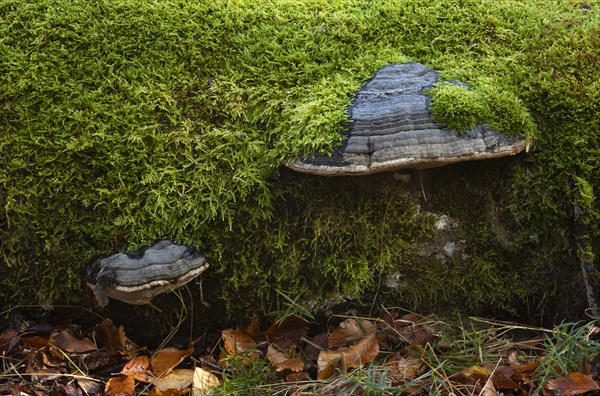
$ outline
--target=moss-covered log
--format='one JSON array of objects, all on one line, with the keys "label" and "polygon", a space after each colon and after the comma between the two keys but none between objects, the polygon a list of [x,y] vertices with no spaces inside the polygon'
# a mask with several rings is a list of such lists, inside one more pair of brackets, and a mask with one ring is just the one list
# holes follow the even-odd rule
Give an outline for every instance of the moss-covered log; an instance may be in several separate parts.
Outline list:
[{"label": "moss-covered log", "polygon": [[[0,299],[7,307],[16,303],[77,301],[82,267],[95,255],[109,253],[123,237],[131,250],[161,238],[197,246],[206,251],[216,282],[212,289],[234,309],[268,308],[276,287],[294,294],[304,290],[317,297],[336,291],[353,297],[377,289],[379,284],[404,285],[405,293],[378,293],[413,308],[450,302],[458,308],[518,310],[528,304],[549,308],[565,293],[573,297],[574,288],[564,289],[562,274],[577,273],[577,252],[570,227],[573,197],[585,197],[589,258],[600,249],[600,222],[595,195],[600,187],[600,3],[588,0],[589,8],[581,8],[581,1],[517,0],[410,0],[278,1],[96,0],[0,0]],[[478,165],[477,170],[458,166],[424,175],[413,174],[411,183],[395,183],[391,175],[358,180],[322,180],[280,170],[280,161],[314,152],[329,152],[339,141],[353,93],[383,65],[415,60],[439,71],[442,79],[467,82],[473,92],[452,92],[443,87],[432,92],[435,99],[459,104],[437,114],[461,129],[472,124],[474,107],[492,118],[497,129],[530,137],[535,143],[526,159]],[[448,215],[460,224],[454,235],[465,253],[432,262],[422,251],[437,238],[434,229],[440,214]],[[476,178],[482,173],[491,175],[484,192]],[[455,181],[454,190],[439,187]]]}]

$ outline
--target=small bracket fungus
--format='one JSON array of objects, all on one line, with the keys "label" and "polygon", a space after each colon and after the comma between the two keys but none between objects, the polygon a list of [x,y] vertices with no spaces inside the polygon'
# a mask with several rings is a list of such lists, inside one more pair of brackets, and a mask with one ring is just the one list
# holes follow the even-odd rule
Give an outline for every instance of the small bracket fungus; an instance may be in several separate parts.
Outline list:
[{"label": "small bracket fungus", "polygon": [[85,267],[85,275],[86,287],[91,290],[99,306],[104,308],[108,303],[108,297],[131,304],[140,305],[148,303],[158,294],[175,289],[187,283],[205,271],[209,266],[204,257],[196,252],[194,248],[189,246],[173,244],[170,240],[163,240],[150,247],[136,251],[124,253],[119,253],[93,261]]},{"label": "small bracket fungus", "polygon": [[300,160],[288,160],[285,165],[297,171],[327,176],[362,175],[405,168],[419,169],[443,166],[457,162],[507,156],[521,152],[526,146],[526,141],[491,130],[485,123],[459,134],[434,119],[431,109],[431,97],[424,93],[438,81],[437,73],[421,64],[412,62],[403,64],[394,64],[383,67],[363,87],[356,95],[349,110],[349,125],[345,133],[346,137],[342,146],[335,149],[331,156],[312,155]]}]

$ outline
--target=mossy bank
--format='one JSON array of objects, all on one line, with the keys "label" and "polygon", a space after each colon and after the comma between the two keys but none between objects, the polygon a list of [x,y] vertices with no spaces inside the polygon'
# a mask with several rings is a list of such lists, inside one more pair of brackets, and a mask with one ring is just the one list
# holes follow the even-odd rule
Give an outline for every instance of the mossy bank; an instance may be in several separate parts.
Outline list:
[{"label": "mossy bank", "polygon": [[[600,246],[600,223],[595,195],[600,187],[600,3],[544,0],[336,1],[46,1],[0,0],[0,227],[0,299],[6,308],[19,303],[78,302],[82,266],[95,255],[109,252],[124,241],[130,250],[164,237],[201,247],[211,261],[211,299],[223,299],[231,313],[270,309],[276,289],[317,298],[337,293],[353,297],[369,292],[414,309],[447,305],[468,311],[513,311],[554,309],[563,294],[576,293],[577,288],[563,286],[564,274],[578,274],[577,260],[584,254],[593,261]],[[317,151],[326,152],[339,142],[353,93],[383,65],[416,60],[440,71],[442,79],[467,82],[473,93],[433,89],[434,105],[457,97],[457,107],[438,109],[438,115],[459,129],[479,121],[473,109],[489,114],[496,129],[532,139],[532,150],[520,160],[453,167],[431,173],[432,199],[407,193],[386,174],[358,180],[305,177],[280,169],[281,160]],[[422,251],[442,214],[455,218],[466,243],[464,253],[430,266]],[[578,208],[577,221],[586,225],[585,253],[572,236],[574,203]],[[458,198],[459,189],[441,189],[453,180],[476,185],[474,196]],[[383,292],[379,286],[401,278],[401,293]],[[485,193],[479,178],[488,174]]]}]

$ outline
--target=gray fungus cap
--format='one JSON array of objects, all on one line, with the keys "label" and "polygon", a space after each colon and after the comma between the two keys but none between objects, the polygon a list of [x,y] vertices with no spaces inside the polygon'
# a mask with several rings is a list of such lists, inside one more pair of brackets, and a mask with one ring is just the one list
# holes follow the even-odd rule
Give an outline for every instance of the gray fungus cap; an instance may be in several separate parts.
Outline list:
[{"label": "gray fungus cap", "polygon": [[522,152],[526,146],[526,141],[491,130],[486,124],[479,125],[461,134],[456,133],[434,119],[431,109],[431,97],[424,93],[438,81],[437,73],[419,63],[411,63],[387,65],[379,70],[356,95],[349,109],[350,120],[342,146],[335,149],[330,156],[315,154],[300,160],[287,160],[285,165],[296,171],[327,176],[364,175],[406,168],[422,169],[442,166],[458,162],[507,156]]}]

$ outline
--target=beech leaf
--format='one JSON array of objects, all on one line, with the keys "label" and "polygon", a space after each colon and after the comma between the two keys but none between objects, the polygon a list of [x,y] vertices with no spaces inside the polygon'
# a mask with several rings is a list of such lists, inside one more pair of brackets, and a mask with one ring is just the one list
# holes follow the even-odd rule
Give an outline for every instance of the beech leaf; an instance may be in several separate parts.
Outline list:
[{"label": "beech leaf", "polygon": [[342,359],[342,355],[343,351],[339,350],[334,351],[320,351],[317,362],[318,369],[317,378],[319,380],[324,380],[329,378],[333,375],[334,371],[339,365]]},{"label": "beech leaf", "polygon": [[64,351],[72,353],[82,353],[91,351],[97,349],[95,344],[90,339],[86,338],[80,340],[76,338],[67,330],[63,330],[63,331],[53,336],[50,340],[50,344]]},{"label": "beech leaf", "polygon": [[288,357],[285,353],[281,351],[276,349],[271,343],[267,350],[267,358],[270,362],[277,372],[283,371],[287,369],[295,372],[302,371],[304,367],[304,362],[298,357]]},{"label": "beech leaf", "polygon": [[105,387],[105,396],[133,396],[134,394],[135,383],[133,377],[120,375],[116,377],[111,378],[107,383]]},{"label": "beech leaf", "polygon": [[135,379],[142,382],[149,382],[150,380],[148,370],[150,363],[150,359],[146,356],[138,356],[128,361],[125,365],[121,371],[121,374],[128,376],[131,376]]},{"label": "beech leaf", "polygon": [[379,347],[375,331],[365,337],[357,343],[347,348],[343,348],[333,351],[321,351],[317,360],[318,372],[317,376],[319,380],[326,379],[333,375],[335,368],[340,368],[344,370],[351,368],[358,368],[365,364],[372,362],[379,352]]},{"label": "beech leaf", "polygon": [[600,389],[598,385],[591,376],[582,374],[578,372],[572,372],[566,377],[557,378],[547,382],[544,386],[544,396],[572,396],[581,395],[591,391],[595,391]]},{"label": "beech leaf", "polygon": [[126,351],[126,339],[124,330],[121,325],[118,329],[110,319],[106,319],[101,322],[96,331],[96,337],[107,350],[112,355]]},{"label": "beech leaf", "polygon": [[194,370],[193,379],[193,387],[194,395],[207,395],[212,388],[220,385],[220,380],[212,373],[200,367],[196,367]]},{"label": "beech leaf", "polygon": [[373,332],[363,339],[342,353],[342,360],[345,369],[352,368],[358,368],[365,364],[371,363],[379,353],[379,345],[375,333]]},{"label": "beech leaf", "polygon": [[395,353],[387,362],[386,367],[389,367],[389,371],[390,375],[401,378],[404,381],[411,380],[415,378],[420,374],[421,368],[423,365],[423,361],[419,358],[411,356],[400,356],[399,353]]},{"label": "beech leaf", "polygon": [[287,350],[299,344],[301,338],[307,334],[307,326],[305,321],[301,318],[297,316],[288,316],[281,323],[275,324],[268,329],[266,333],[268,340],[282,350]]},{"label": "beech leaf", "polygon": [[232,329],[227,329],[222,331],[222,338],[224,342],[224,348],[227,354],[231,356],[234,356],[242,354],[246,354],[255,350],[257,346],[256,342],[249,336],[245,334],[241,331]]},{"label": "beech leaf", "polygon": [[187,357],[193,353],[194,349],[190,348],[183,350],[171,347],[160,349],[151,359],[152,372],[155,377],[159,377],[176,367],[180,363]]},{"label": "beech leaf", "polygon": [[377,328],[375,323],[369,321],[356,318],[350,318],[340,323],[337,329],[329,336],[328,342],[329,348],[335,348],[347,345],[360,339],[368,335],[376,333]]},{"label": "beech leaf", "polygon": [[193,382],[194,370],[188,369],[174,369],[167,374],[163,376],[152,379],[151,383],[162,392],[172,389],[177,391],[181,391],[186,388],[190,386]]}]

